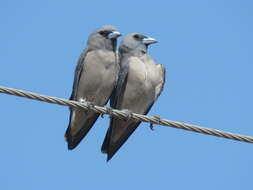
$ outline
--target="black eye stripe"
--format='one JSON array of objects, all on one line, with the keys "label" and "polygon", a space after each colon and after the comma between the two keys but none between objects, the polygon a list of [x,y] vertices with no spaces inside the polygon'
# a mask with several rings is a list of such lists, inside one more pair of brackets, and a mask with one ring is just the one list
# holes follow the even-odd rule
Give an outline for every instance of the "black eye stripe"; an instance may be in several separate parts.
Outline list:
[{"label": "black eye stripe", "polygon": [[136,34],[132,36],[137,40],[141,40],[145,38],[145,36],[140,34]]},{"label": "black eye stripe", "polygon": [[99,34],[104,35],[104,36],[109,34],[111,32],[109,31],[100,31]]},{"label": "black eye stripe", "polygon": [[140,39],[140,37],[137,33],[136,35],[135,33],[134,38],[139,39]]},{"label": "black eye stripe", "polygon": [[98,32],[102,35],[104,35],[106,33],[103,31]]}]

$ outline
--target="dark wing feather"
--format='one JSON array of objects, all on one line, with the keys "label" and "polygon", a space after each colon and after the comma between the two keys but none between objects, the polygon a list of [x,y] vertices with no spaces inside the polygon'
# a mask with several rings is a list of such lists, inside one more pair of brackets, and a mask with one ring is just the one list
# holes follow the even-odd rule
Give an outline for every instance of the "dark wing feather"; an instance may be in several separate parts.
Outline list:
[{"label": "dark wing feather", "polygon": [[87,134],[90,130],[98,118],[100,114],[96,113],[93,114],[93,116],[86,120],[85,121],[83,124],[84,127],[81,128],[76,135],[72,137],[71,133],[70,122],[71,122],[72,110],[70,110],[70,118],[69,125],[66,131],[65,136],[66,139],[68,143],[68,149],[71,150],[75,148]]},{"label": "dark wing feather", "polygon": [[[121,105],[117,105],[119,104],[117,103],[122,101],[120,100],[124,97],[123,96],[125,89],[127,81],[128,71],[128,64],[122,64],[121,69],[120,67],[119,75],[117,83],[116,88],[115,88],[110,100],[110,104],[112,108],[116,108],[116,109]],[[110,121],[110,126],[108,130],[107,131],[105,138],[102,145],[101,150],[103,153],[107,153],[107,150],[110,143],[110,139],[112,130],[112,119],[113,121],[112,117]]]},{"label": "dark wing feather", "polygon": [[120,69],[119,75],[117,83],[114,94],[113,95],[110,100],[111,102],[111,107],[113,108],[117,108],[121,105],[118,104],[119,101],[120,103],[123,96],[127,81],[128,71],[129,67],[128,69],[128,64],[124,64]]},{"label": "dark wing feather", "polygon": [[80,79],[83,68],[83,66],[85,63],[84,61],[87,54],[88,53],[86,49],[81,53],[81,54],[79,58],[76,66],[74,80],[72,89],[72,93],[69,99],[72,100],[76,100],[76,95],[78,88],[78,86]]},{"label": "dark wing feather", "polygon": [[[73,138],[71,134],[71,129],[70,124],[71,126],[73,108],[70,108],[70,112],[69,123],[68,127],[65,133],[65,137],[67,142],[68,142],[68,149],[74,149],[80,142],[84,136],[88,133],[90,129],[97,119],[99,115],[100,114],[96,114],[84,123],[84,126],[91,126],[89,127],[83,127]],[[83,66],[85,63],[85,58],[88,52],[86,49],[81,53],[81,54],[78,60],[75,70],[74,83],[73,81],[72,93],[69,99],[77,101],[76,94],[77,96],[78,87],[81,75],[83,72]]]},{"label": "dark wing feather", "polygon": [[[140,124],[142,122],[136,122],[138,123],[133,123],[128,126],[127,127],[124,132],[124,135],[123,135],[118,139],[116,143],[110,143],[110,145],[108,141],[107,154],[107,160],[108,162],[121,147],[127,140]],[[112,134],[112,129],[115,124],[116,123],[118,119],[111,119],[110,127],[111,131]]]},{"label": "dark wing feather", "polygon": [[[128,126],[127,127],[124,132],[124,136],[123,134],[116,143],[110,143],[110,137],[115,124],[117,124],[117,119],[112,118],[110,122],[110,126],[108,134],[109,137],[107,137],[106,152],[108,154],[107,161],[109,161],[120,148],[127,140],[140,124],[142,122],[133,123]],[[160,95],[164,87],[165,79],[165,69],[162,65],[163,75],[163,79],[161,88],[160,88],[158,93],[155,98],[151,104],[144,113],[145,116],[150,110],[154,103]]]}]

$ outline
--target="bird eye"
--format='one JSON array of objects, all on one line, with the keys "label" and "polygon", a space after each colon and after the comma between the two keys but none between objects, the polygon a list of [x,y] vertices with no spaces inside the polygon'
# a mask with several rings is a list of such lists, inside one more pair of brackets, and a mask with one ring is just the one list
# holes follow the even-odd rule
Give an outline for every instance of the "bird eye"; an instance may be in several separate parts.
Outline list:
[{"label": "bird eye", "polygon": [[106,36],[112,32],[105,30],[101,31],[98,33],[103,36]]},{"label": "bird eye", "polygon": [[101,31],[98,33],[104,36],[108,34],[108,32],[106,31]]},{"label": "bird eye", "polygon": [[140,36],[137,34],[135,34],[134,37],[136,39],[140,39]]}]

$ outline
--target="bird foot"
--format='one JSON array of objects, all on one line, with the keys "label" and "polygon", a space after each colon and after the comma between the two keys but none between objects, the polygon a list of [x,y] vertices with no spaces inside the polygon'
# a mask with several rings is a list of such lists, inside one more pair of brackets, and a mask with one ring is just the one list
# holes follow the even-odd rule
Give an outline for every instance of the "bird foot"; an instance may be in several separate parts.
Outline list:
[{"label": "bird foot", "polygon": [[94,104],[90,102],[86,102],[87,104],[87,108],[88,106],[89,110],[92,110],[92,107],[93,109],[95,105]]},{"label": "bird foot", "polygon": [[[109,115],[110,118],[112,114],[112,108],[108,106],[105,106],[106,110],[106,114]],[[104,118],[104,114],[101,114],[101,118]]]},{"label": "bird foot", "polygon": [[86,101],[86,99],[80,98],[79,101],[81,103],[85,103]]},{"label": "bird foot", "polygon": [[[158,122],[159,125],[160,123],[161,118],[158,116],[153,116],[154,120],[157,122]],[[152,131],[154,131],[154,123],[150,123],[150,125],[149,126]]]},{"label": "bird foot", "polygon": [[127,117],[122,120],[127,121],[128,121],[132,118],[133,112],[129,110],[125,109],[123,110],[121,110],[125,112],[126,116]]},{"label": "bird foot", "polygon": [[150,123],[149,127],[151,131],[154,131],[154,124],[152,123]]},{"label": "bird foot", "polygon": [[112,108],[110,107],[106,107],[106,111],[109,116],[112,117]]},{"label": "bird foot", "polygon": [[87,99],[82,99],[82,98],[78,101],[81,103],[85,103],[86,104],[88,109],[85,111],[86,115],[89,111],[93,111],[94,106],[96,106],[91,102],[85,100]]},{"label": "bird foot", "polygon": [[[80,102],[82,104],[87,105],[85,104],[89,104],[88,103],[85,98],[81,98],[77,101]],[[83,111],[84,113],[88,113],[89,109]]]}]

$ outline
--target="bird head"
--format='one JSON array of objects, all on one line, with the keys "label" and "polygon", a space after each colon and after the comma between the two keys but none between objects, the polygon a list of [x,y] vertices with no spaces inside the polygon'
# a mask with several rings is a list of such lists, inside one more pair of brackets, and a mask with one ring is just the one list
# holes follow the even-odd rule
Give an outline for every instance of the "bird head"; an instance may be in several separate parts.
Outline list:
[{"label": "bird head", "polygon": [[139,33],[132,33],[127,35],[126,35],[122,42],[121,43],[119,48],[119,52],[122,54],[123,53],[147,53],[148,46],[152,44],[159,42],[155,39]]},{"label": "bird head", "polygon": [[103,26],[100,28],[91,33],[91,34],[88,39],[88,47],[93,50],[96,49],[105,49],[113,51],[115,51],[117,46],[117,38],[122,35],[112,26],[108,25],[105,26]]}]

